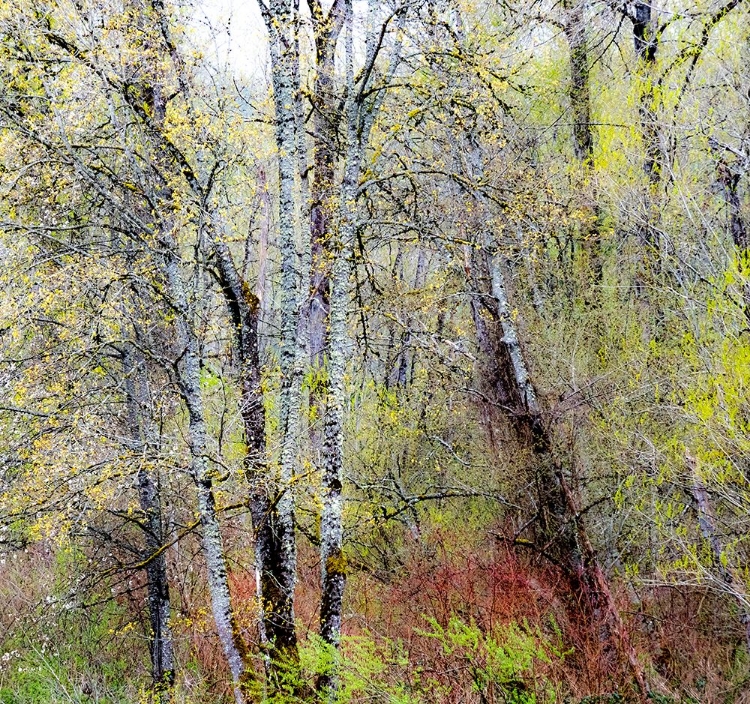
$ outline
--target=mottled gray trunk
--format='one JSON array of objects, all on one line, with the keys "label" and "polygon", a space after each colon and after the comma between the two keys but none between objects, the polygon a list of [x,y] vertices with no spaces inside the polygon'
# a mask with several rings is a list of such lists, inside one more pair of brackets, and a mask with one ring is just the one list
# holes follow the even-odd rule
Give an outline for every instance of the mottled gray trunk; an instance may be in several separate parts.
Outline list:
[{"label": "mottled gray trunk", "polygon": [[159,487],[154,471],[149,465],[150,429],[151,424],[144,361],[131,344],[127,344],[123,360],[128,421],[131,436],[130,440],[134,454],[139,457],[141,465],[137,477],[139,504],[143,517],[145,544],[143,559],[146,563],[147,591],[149,610],[150,634],[149,646],[154,697],[159,702],[165,703],[171,701],[171,690],[174,683],[174,649],[170,623],[170,598],[165,555],[162,548],[165,542]]},{"label": "mottled gray trunk", "polygon": [[310,293],[307,307],[310,359],[318,372],[309,395],[310,418],[310,444],[313,461],[318,466],[323,450],[323,434],[320,420],[324,418],[328,381],[326,375],[330,277],[331,257],[329,237],[339,206],[339,190],[336,185],[335,169],[338,158],[337,147],[339,123],[341,118],[340,95],[335,83],[335,62],[336,48],[345,15],[344,0],[335,0],[327,13],[318,0],[308,0],[313,21],[316,74],[312,99],[313,111],[313,172],[310,209]]},{"label": "mottled gray trunk", "polygon": [[[149,395],[146,360],[137,343],[141,342],[142,330],[136,324],[132,339],[126,341],[123,353],[123,372],[130,447],[140,463],[137,479],[139,505],[143,518],[140,524],[144,531],[145,542],[142,560],[145,564],[150,631],[149,636],[149,651],[151,663],[152,690],[156,704],[167,704],[171,701],[175,675],[174,643],[170,623],[171,606],[165,549],[166,540],[157,470],[151,463],[150,451],[158,445]],[[126,145],[124,125],[119,121],[111,93],[108,97],[111,120]],[[132,274],[133,258],[133,242],[129,241],[116,243],[125,250],[128,274]],[[135,291],[135,305],[141,320],[144,312],[141,292]],[[156,94],[153,105],[155,113],[162,110],[161,100]],[[127,319],[125,299],[121,299],[119,304],[123,320]],[[125,204],[131,206],[128,195]]]},{"label": "mottled gray trunk", "polygon": [[293,77],[294,82],[296,150],[299,181],[299,206],[297,216],[297,227],[300,245],[297,317],[298,335],[297,340],[296,365],[301,368],[301,374],[306,369],[309,355],[309,324],[310,296],[309,285],[312,267],[311,236],[311,202],[307,140],[305,122],[305,108],[303,100],[299,55],[300,16],[296,13],[295,18]]},{"label": "mottled gray trunk", "polygon": [[521,441],[532,448],[539,494],[539,521],[541,532],[541,543],[545,545],[545,552],[570,575],[579,575],[583,568],[583,561],[572,510],[561,482],[561,469],[554,456],[550,429],[546,427],[542,408],[532,381],[519,338],[516,322],[509,300],[501,258],[497,254],[489,256],[492,293],[496,307],[496,315],[501,327],[503,354],[498,363],[508,365],[508,370],[498,375],[501,380],[511,380],[512,388],[506,390],[504,395],[508,399],[512,409],[513,425]]},{"label": "mottled gray trunk", "polygon": [[323,367],[329,300],[329,276],[330,264],[327,253],[331,217],[336,213],[338,206],[335,182],[336,146],[340,112],[338,105],[340,97],[334,83],[335,52],[344,17],[344,0],[335,0],[330,10],[326,14],[319,1],[309,0],[313,22],[316,58],[316,74],[313,99],[313,151],[314,167],[310,219],[313,269],[311,278],[310,319],[310,351],[313,361]]},{"label": "mottled gray trunk", "polygon": [[166,242],[164,261],[170,295],[175,311],[175,322],[179,359],[177,367],[180,390],[188,412],[188,441],[191,457],[191,474],[197,487],[198,511],[202,529],[202,546],[208,572],[208,584],[214,621],[232,677],[234,694],[237,704],[244,704],[243,683],[246,667],[246,647],[239,631],[231,605],[226,562],[213,490],[213,472],[209,466],[207,452],[207,433],[202,391],[200,385],[200,365],[198,341],[193,328],[176,243]]},{"label": "mottled gray trunk", "polygon": [[158,486],[152,473],[146,469],[140,469],[138,475],[139,497],[140,507],[146,517],[147,534],[145,558],[149,560],[146,568],[148,587],[149,617],[151,628],[151,637],[150,650],[154,688],[159,702],[169,702],[175,678],[174,648],[170,623],[170,598],[166,564],[166,555],[162,551],[165,540],[162,528],[161,506]]},{"label": "mottled gray trunk", "polygon": [[[243,682],[246,675],[246,646],[237,625],[231,602],[225,556],[213,489],[213,472],[208,463],[206,422],[200,378],[200,363],[199,342],[193,326],[194,318],[189,304],[181,269],[182,263],[176,234],[165,231],[169,220],[162,231],[163,263],[171,302],[175,312],[175,325],[178,351],[177,376],[181,394],[188,412],[188,443],[191,457],[190,472],[196,485],[198,510],[202,531],[202,546],[207,568],[207,578],[214,622],[232,677],[234,698],[238,704],[244,704]],[[159,22],[166,49],[177,73],[179,88],[189,107],[190,95],[188,83],[184,75],[181,59],[171,38],[169,20],[161,0],[157,0],[151,4]],[[153,87],[153,126],[160,131],[166,114],[166,104],[161,85],[157,84]],[[197,198],[205,195],[195,173],[182,170]],[[165,143],[160,141],[158,145],[159,158],[168,164],[171,156],[164,149]],[[161,194],[165,203],[172,203],[171,193],[166,191]]]},{"label": "mottled gray trunk", "polygon": [[[322,481],[323,507],[321,518],[321,568],[322,588],[320,614],[320,634],[324,641],[335,648],[340,646],[343,598],[346,580],[346,562],[343,551],[343,534],[342,511],[344,418],[346,401],[345,376],[348,350],[347,315],[350,293],[350,253],[356,233],[356,210],[357,184],[362,161],[362,148],[357,130],[358,110],[354,90],[353,67],[353,12],[351,0],[346,2],[346,75],[347,97],[345,106],[346,128],[346,144],[345,169],[341,195],[341,223],[333,238],[331,250],[333,258],[330,293],[329,382],[325,427],[324,466]],[[320,676],[317,686],[320,691],[328,691],[330,697],[337,686],[336,671]]]},{"label": "mottled gray trunk", "polygon": [[[299,399],[300,407],[299,413],[301,418],[301,408],[303,380],[310,366],[310,335],[311,293],[310,284],[312,272],[312,224],[311,215],[312,207],[310,190],[307,137],[305,125],[305,109],[303,101],[299,57],[300,16],[296,13],[295,18],[294,53],[295,59],[293,63],[294,73],[296,151],[297,155],[299,182],[299,206],[297,216],[297,226],[300,249],[299,262],[298,300],[296,309],[297,327],[292,395]],[[316,387],[314,384],[310,393],[310,407],[314,406]],[[314,429],[317,425],[313,421],[309,427],[311,440],[315,437]],[[311,449],[314,454],[317,449],[317,443],[312,443]],[[316,458],[312,454],[309,458],[314,465]],[[301,433],[301,419],[298,428]]]},{"label": "mottled gray trunk", "polygon": [[265,322],[269,303],[267,294],[268,276],[268,248],[271,217],[271,206],[266,179],[265,171],[260,169],[258,175],[259,198],[261,205],[261,215],[258,246],[258,268],[255,292],[258,302],[260,320]]},{"label": "mottled gray trunk", "polygon": [[281,257],[281,285],[280,300],[281,330],[280,359],[281,381],[279,414],[281,442],[280,473],[278,491],[275,501],[278,519],[276,530],[279,540],[279,553],[271,557],[276,561],[278,601],[275,611],[276,642],[270,644],[289,661],[296,661],[298,657],[294,617],[294,593],[296,577],[295,505],[293,483],[295,473],[299,438],[302,376],[298,362],[299,352],[299,298],[298,259],[295,240],[296,225],[298,216],[295,189],[298,164],[297,146],[297,108],[296,83],[298,75],[297,41],[293,35],[296,27],[294,5],[288,0],[275,0],[265,14],[270,35],[272,81],[274,96],[279,188],[278,240]]},{"label": "mottled gray trunk", "polygon": [[[194,195],[203,202],[207,194],[189,163],[174,146],[163,131],[167,102],[161,85],[144,79],[140,84],[109,82],[112,89],[118,88],[121,99],[132,109],[132,116],[145,127],[142,136],[152,142],[156,173],[161,169],[164,177],[154,176],[155,181],[146,180],[143,185],[152,187],[153,202],[163,207],[166,214],[164,220],[152,226],[157,231],[160,254],[159,263],[167,281],[166,294],[173,310],[176,335],[176,380],[188,413],[188,442],[190,453],[190,470],[197,487],[198,514],[202,528],[202,546],[208,572],[208,583],[214,621],[232,677],[234,694],[237,704],[244,704],[242,682],[245,671],[246,648],[238,629],[231,606],[226,564],[212,484],[213,473],[208,464],[206,423],[200,380],[199,345],[181,271],[182,264],[177,236],[170,231],[172,226],[170,214],[174,204],[174,195],[165,181],[175,175],[175,161],[179,162],[177,172],[188,181]],[[190,94],[176,47],[170,37],[169,19],[161,0],[149,3],[158,21],[165,47],[158,47],[170,57],[177,75],[179,88],[189,107]],[[141,12],[147,8],[131,3],[135,22],[154,21]],[[144,500],[150,501],[154,494],[148,477],[143,477],[142,493]],[[118,124],[117,113],[113,110],[110,117],[121,132],[123,127]],[[130,213],[123,209],[120,214],[129,219]],[[135,99],[135,93],[140,93],[144,98]],[[126,148],[126,156],[133,157]],[[72,52],[79,59],[79,52]]]},{"label": "mottled gray trunk", "polygon": [[483,248],[467,247],[465,254],[469,301],[476,334],[477,342],[480,352],[480,377],[484,393],[488,398],[486,423],[493,443],[497,441],[494,419],[497,413],[508,419],[509,423],[514,426],[518,423],[515,410],[520,406],[513,394],[516,386],[510,373],[512,365],[507,356],[507,349],[503,341],[503,334],[497,315],[497,307],[491,293],[491,279],[489,267],[489,257]]},{"label": "mottled gray trunk", "polygon": [[[375,117],[382,103],[386,90],[376,91],[375,97],[368,101],[365,96],[374,76],[375,63],[386,26],[377,29],[370,27],[366,38],[364,71],[356,86],[354,80],[354,17],[352,0],[345,0],[346,42],[345,62],[346,90],[345,112],[346,128],[346,147],[340,209],[341,217],[338,230],[332,232],[331,255],[333,260],[330,285],[329,366],[324,452],[324,468],[322,480],[323,506],[321,517],[321,573],[322,581],[320,634],[324,641],[335,648],[340,645],[343,600],[346,578],[346,562],[343,552],[343,534],[342,513],[344,416],[346,403],[345,377],[348,342],[346,314],[350,295],[350,259],[356,232],[356,209],[357,189],[364,156],[364,152]],[[384,77],[387,84],[394,74],[400,57],[401,43],[397,35]],[[336,673],[332,672],[319,678],[317,688],[333,697],[337,683]],[[368,18],[373,19],[380,5],[374,0],[368,0]],[[404,11],[399,16],[399,23],[403,23]],[[386,23],[395,15],[390,14]]]}]

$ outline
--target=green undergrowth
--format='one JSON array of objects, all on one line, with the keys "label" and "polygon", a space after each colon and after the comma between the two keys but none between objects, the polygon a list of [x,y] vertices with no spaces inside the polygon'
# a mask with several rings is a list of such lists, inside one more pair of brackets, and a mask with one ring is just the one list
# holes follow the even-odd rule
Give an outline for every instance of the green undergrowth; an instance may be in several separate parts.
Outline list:
[{"label": "green undergrowth", "polygon": [[[254,698],[260,699],[262,695],[275,704],[289,704],[314,701],[348,704],[356,702],[381,702],[391,704],[425,704],[442,701],[451,701],[470,692],[481,701],[503,702],[509,704],[542,704],[557,701],[559,694],[550,676],[553,669],[562,664],[569,652],[564,648],[559,630],[553,620],[547,633],[523,623],[513,623],[486,628],[453,616],[445,626],[434,619],[426,619],[425,627],[415,630],[411,652],[404,643],[373,638],[369,635],[344,638],[340,653],[313,635],[302,645],[299,668],[286,668],[276,692],[253,692]],[[335,692],[313,693],[311,685],[323,675],[335,675],[339,684]]]}]

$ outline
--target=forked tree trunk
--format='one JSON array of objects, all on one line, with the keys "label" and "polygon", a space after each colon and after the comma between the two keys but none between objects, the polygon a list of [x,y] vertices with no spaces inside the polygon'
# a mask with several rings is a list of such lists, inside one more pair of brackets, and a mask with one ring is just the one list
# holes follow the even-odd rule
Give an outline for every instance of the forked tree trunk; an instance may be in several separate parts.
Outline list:
[{"label": "forked tree trunk", "polygon": [[[247,647],[239,630],[231,602],[226,561],[213,488],[214,470],[208,465],[208,433],[201,386],[199,342],[193,326],[194,322],[184,283],[179,245],[175,233],[167,231],[171,224],[167,218],[162,224],[160,236],[163,254],[163,265],[170,301],[174,310],[178,361],[176,368],[179,388],[188,414],[188,445],[190,452],[190,472],[197,489],[197,508],[202,530],[202,546],[208,574],[207,579],[214,622],[231,675],[233,693],[237,704],[245,704],[245,685],[249,672]],[[159,0],[151,5],[157,15],[166,46],[178,75],[180,87],[185,99],[189,100],[188,86],[182,74],[181,62],[169,33],[168,19]],[[160,137],[166,113],[166,104],[161,85],[153,85],[152,126]],[[203,193],[194,175],[187,177],[196,196],[200,197]],[[170,157],[164,150],[164,143],[160,141],[157,145],[159,157],[167,164]],[[160,194],[167,208],[171,205],[171,193],[164,191]]]},{"label": "forked tree trunk", "polygon": [[261,617],[261,638],[271,665],[291,658],[296,660],[296,634],[294,626],[293,609],[288,590],[281,588],[288,578],[288,568],[284,563],[284,529],[287,524],[279,515],[277,497],[284,488],[269,476],[265,431],[265,416],[258,344],[258,327],[260,311],[260,301],[240,275],[222,232],[221,223],[215,223],[216,231],[211,232],[211,245],[216,257],[223,295],[231,316],[239,361],[240,407],[246,445],[244,468],[249,487],[249,506],[254,528],[256,569],[258,576]]},{"label": "forked tree trunk", "polygon": [[[178,363],[176,367],[177,383],[188,414],[188,443],[190,454],[190,472],[197,488],[197,512],[202,528],[202,547],[208,573],[208,584],[214,621],[232,678],[234,696],[237,704],[244,704],[243,682],[246,671],[246,646],[238,630],[231,602],[225,558],[212,484],[213,473],[207,463],[207,433],[200,379],[199,345],[192,323],[191,314],[182,273],[182,262],[176,237],[171,228],[170,217],[154,224],[162,254],[159,263],[166,281],[166,294],[175,314],[174,319]],[[150,132],[155,138],[156,159],[166,164],[171,160],[165,152],[165,141],[161,132],[166,113],[165,99],[160,84],[148,85],[151,104],[146,112],[141,105],[133,110],[146,122]],[[167,19],[162,5],[158,2],[151,5],[157,15],[168,50],[179,72],[179,59],[169,37]],[[139,476],[141,500],[149,504],[156,496],[151,479],[145,475]],[[154,197],[168,211],[172,206],[172,193],[160,183],[154,186]],[[120,96],[133,108],[126,85]],[[159,628],[163,630],[164,611],[162,607]],[[162,657],[163,664],[168,664],[172,656]],[[164,590],[160,596],[156,593],[154,597],[163,602]],[[187,90],[181,79],[181,89]],[[122,130],[122,125],[116,122],[118,129]]]}]

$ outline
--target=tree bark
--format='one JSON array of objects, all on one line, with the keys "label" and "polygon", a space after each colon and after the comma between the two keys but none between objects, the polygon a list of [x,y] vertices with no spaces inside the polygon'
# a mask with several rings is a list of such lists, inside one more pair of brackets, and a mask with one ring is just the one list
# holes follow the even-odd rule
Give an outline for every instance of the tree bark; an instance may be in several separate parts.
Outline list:
[{"label": "tree bark", "polygon": [[[332,240],[333,263],[330,290],[329,380],[325,429],[324,471],[322,480],[323,504],[321,519],[321,580],[322,584],[320,626],[320,634],[324,641],[335,648],[340,646],[343,598],[347,573],[343,547],[342,503],[345,394],[344,384],[348,349],[347,310],[349,299],[350,254],[356,231],[356,207],[357,185],[362,159],[362,152],[357,131],[358,108],[354,92],[353,63],[353,10],[351,0],[346,1],[346,75],[347,97],[345,106],[346,128],[345,171],[341,194],[341,223]],[[330,697],[337,686],[336,672],[329,672],[320,677],[317,686],[320,691],[328,691]]]},{"label": "tree bark", "polygon": [[146,563],[147,591],[149,610],[150,634],[149,647],[154,694],[156,701],[165,704],[171,700],[171,691],[174,684],[175,672],[173,639],[170,624],[170,597],[165,555],[163,549],[165,538],[162,519],[161,500],[157,479],[149,465],[149,433],[150,418],[146,416],[147,398],[145,361],[128,342],[123,355],[123,367],[126,389],[126,405],[133,454],[140,459],[141,466],[137,475],[139,504],[143,517],[145,544],[143,559]]},{"label": "tree bark", "polygon": [[539,520],[544,552],[563,569],[570,582],[572,591],[581,595],[594,620],[603,629],[599,637],[606,646],[613,642],[626,658],[641,696],[646,698],[648,691],[642,666],[638,660],[621,617],[577,506],[577,501],[564,476],[562,465],[556,457],[551,432],[544,422],[543,410],[532,382],[521,345],[509,301],[500,259],[497,255],[489,257],[492,280],[492,294],[497,306],[497,314],[503,333],[502,343],[507,353],[498,362],[510,365],[510,371],[502,376],[513,380],[514,388],[506,394],[517,404],[517,431],[521,431],[521,441],[531,445],[539,489]]},{"label": "tree bark", "polygon": [[221,237],[221,223],[215,223],[216,231],[212,233],[211,243],[215,254],[223,294],[232,319],[236,346],[240,364],[239,382],[241,395],[240,406],[246,445],[246,453],[243,463],[249,486],[249,506],[254,528],[256,569],[260,586],[261,634],[271,664],[290,658],[296,659],[296,637],[290,592],[281,587],[288,578],[283,558],[286,523],[279,514],[277,496],[285,488],[269,477],[265,431],[265,414],[259,356],[258,333],[260,302],[247,283],[240,276],[226,242]]},{"label": "tree bark", "polygon": [[652,7],[652,0],[644,2],[635,2],[632,16],[634,45],[635,52],[639,67],[643,74],[640,78],[638,103],[641,127],[644,143],[644,156],[643,169],[653,190],[657,187],[661,179],[662,165],[660,139],[660,128],[658,123],[656,86],[654,73],[658,47],[658,38],[656,34],[656,20]]},{"label": "tree bark", "polygon": [[310,294],[306,307],[309,324],[309,351],[315,374],[309,397],[310,424],[310,443],[313,461],[317,467],[321,464],[325,432],[320,432],[321,422],[326,413],[326,398],[328,393],[327,362],[328,329],[330,309],[331,231],[335,229],[334,219],[340,207],[335,172],[339,154],[340,95],[335,83],[335,64],[336,48],[345,17],[344,0],[335,0],[326,14],[319,0],[308,0],[313,23],[316,73],[312,98],[313,114],[313,173],[311,193],[310,228],[311,261],[309,286]]},{"label": "tree bark", "polygon": [[[314,169],[312,182],[310,224],[312,252],[312,272],[310,286],[310,352],[312,360],[318,367],[323,367],[326,347],[326,334],[329,306],[329,276],[331,264],[328,249],[332,218],[339,206],[337,199],[338,190],[335,185],[335,170],[337,158],[340,112],[338,106],[340,96],[336,90],[334,80],[336,47],[344,20],[344,0],[336,0],[326,14],[318,0],[310,0],[309,4],[313,21],[316,56],[316,75],[312,100],[314,137],[313,148]],[[311,401],[312,406],[321,402],[317,394]]]},{"label": "tree bark", "polygon": [[596,302],[595,287],[600,284],[602,275],[600,215],[593,182],[593,162],[594,140],[591,122],[591,102],[590,71],[585,13],[587,4],[586,0],[565,0],[563,6],[564,14],[564,31],[569,48],[570,80],[569,90],[574,154],[580,166],[580,183],[578,187],[582,201],[581,208],[586,217],[581,225],[582,247],[588,258],[585,264],[592,275],[584,294],[592,302]]},{"label": "tree bark", "polygon": [[564,31],[569,47],[569,59],[571,75],[569,92],[571,109],[574,151],[578,160],[583,162],[591,158],[593,151],[593,136],[591,126],[591,104],[589,76],[590,72],[585,19],[585,0],[565,0],[564,5],[565,16]]},{"label": "tree bark", "polygon": [[[202,528],[202,546],[208,573],[208,584],[214,621],[232,678],[234,695],[237,704],[245,703],[243,687],[246,670],[247,649],[237,626],[231,603],[225,558],[212,484],[212,475],[207,458],[207,432],[200,378],[199,342],[195,333],[181,268],[182,262],[176,237],[170,230],[173,224],[169,215],[153,223],[162,254],[158,261],[165,279],[168,298],[175,312],[177,384],[188,412],[188,443],[190,454],[190,472],[197,488],[197,510]],[[141,86],[150,104],[147,109],[135,103],[126,83],[119,87],[122,98],[140,119],[154,140],[156,159],[163,165],[169,164],[172,156],[169,151],[171,144],[161,131],[167,110],[161,84],[157,82]],[[169,35],[168,20],[163,6],[158,0],[150,5],[156,14],[167,50],[177,70],[181,90],[188,100],[187,85],[182,75],[179,57]],[[158,182],[153,185],[153,198],[169,213],[173,201],[171,189]],[[150,505],[156,498],[152,479],[143,474],[139,479],[141,502]],[[200,185],[186,163],[182,171],[197,196],[202,195]],[[164,632],[164,590],[158,587],[161,593],[154,596],[161,604],[157,609],[159,623],[157,627]],[[154,579],[161,580],[163,576],[154,574]]]},{"label": "tree bark", "polygon": [[214,620],[222,647],[232,676],[234,696],[237,704],[244,704],[245,700],[243,689],[246,672],[247,649],[239,630],[231,604],[225,557],[213,490],[213,472],[209,467],[207,453],[207,432],[200,378],[200,365],[198,341],[191,324],[188,301],[180,268],[180,259],[174,242],[165,241],[164,266],[175,314],[179,362],[177,366],[180,390],[188,412],[188,442],[191,458],[190,472],[197,488],[198,502],[198,515],[201,523],[203,551],[208,569],[208,583]]},{"label": "tree bark", "polygon": [[261,217],[258,247],[258,271],[255,292],[258,301],[260,321],[265,321],[269,303],[267,294],[268,280],[268,249],[271,214],[271,206],[265,171],[262,167],[258,174],[259,195],[261,206]]},{"label": "tree bark", "polygon": [[298,218],[295,184],[299,164],[297,134],[297,92],[299,75],[294,4],[288,0],[274,0],[267,9],[261,2],[261,7],[270,36],[272,81],[274,97],[279,189],[279,247],[281,255],[281,332],[280,355],[281,382],[279,415],[281,439],[280,474],[278,492],[274,498],[278,520],[275,530],[279,538],[279,552],[274,557],[279,604],[277,608],[276,643],[270,644],[293,666],[298,660],[297,641],[294,620],[294,597],[297,557],[295,527],[295,505],[293,484],[296,468],[300,423],[302,372],[300,365],[298,257],[295,242],[296,223]]}]

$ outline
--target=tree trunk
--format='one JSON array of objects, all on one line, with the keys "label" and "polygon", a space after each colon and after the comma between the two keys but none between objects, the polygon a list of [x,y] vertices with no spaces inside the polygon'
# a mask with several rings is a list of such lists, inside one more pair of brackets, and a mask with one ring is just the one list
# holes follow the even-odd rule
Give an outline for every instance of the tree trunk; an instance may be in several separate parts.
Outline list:
[{"label": "tree trunk", "polygon": [[[562,569],[569,582],[572,593],[582,595],[584,606],[601,629],[600,638],[606,647],[616,646],[626,658],[641,696],[648,694],[643,669],[635,656],[628,633],[621,619],[578,510],[574,493],[567,485],[560,460],[556,455],[553,431],[546,425],[544,411],[532,381],[518,332],[516,317],[509,299],[501,257],[497,252],[490,233],[485,231],[480,240],[482,253],[473,259],[485,270],[470,276],[477,283],[490,279],[491,294],[488,308],[491,320],[497,321],[496,327],[486,325],[479,303],[472,303],[475,321],[482,321],[478,328],[478,338],[485,347],[497,351],[496,359],[488,361],[493,369],[492,384],[497,390],[498,402],[506,409],[517,441],[530,451],[538,492],[538,546],[543,554]],[[484,170],[481,149],[471,135],[465,135],[469,150],[467,161],[471,169],[470,177],[480,182]],[[482,208],[489,207],[481,191],[475,191],[474,196]],[[501,338],[490,341],[489,334],[500,332]],[[487,294],[481,289],[473,299]]]},{"label": "tree trunk", "polygon": [[[660,277],[663,268],[662,237],[658,227],[660,194],[659,189],[662,179],[664,162],[661,144],[663,126],[659,121],[660,93],[656,71],[656,64],[659,42],[653,0],[633,2],[632,10],[627,13],[632,22],[635,62],[633,77],[636,87],[636,97],[642,149],[642,169],[647,179],[641,193],[641,212],[637,214],[635,226],[643,249],[638,261],[638,270],[635,274],[633,284],[636,297],[645,301],[657,287],[652,279]],[[657,312],[657,330],[661,323],[661,314]]]},{"label": "tree trunk", "polygon": [[157,480],[149,465],[149,432],[150,418],[146,417],[147,397],[144,361],[128,343],[124,355],[124,374],[126,386],[126,402],[133,453],[140,458],[141,465],[137,476],[139,505],[144,518],[145,547],[143,559],[146,563],[147,589],[150,627],[149,646],[154,695],[157,702],[166,703],[170,701],[175,676],[173,639],[169,622],[170,614],[170,598],[165,555],[163,549],[165,538],[163,527],[160,495]]},{"label": "tree trunk", "polygon": [[332,222],[340,206],[335,179],[338,145],[338,132],[340,120],[339,95],[334,82],[336,48],[344,19],[344,0],[336,0],[326,14],[319,1],[308,0],[313,21],[316,61],[316,74],[313,98],[313,153],[314,167],[311,192],[310,231],[311,253],[310,298],[308,304],[310,359],[319,373],[311,389],[309,401],[311,419],[310,442],[314,455],[320,451],[322,443],[317,421],[324,416],[328,382],[323,371],[326,366],[327,340],[330,306],[330,276],[331,260],[330,241]]},{"label": "tree trunk", "polygon": [[198,342],[191,324],[189,308],[175,242],[165,242],[165,266],[170,294],[175,311],[175,320],[179,356],[178,375],[180,388],[188,413],[188,441],[191,457],[191,474],[196,484],[198,497],[198,514],[201,522],[203,551],[208,571],[208,583],[214,620],[222,647],[231,672],[235,699],[238,704],[245,704],[243,686],[246,675],[247,650],[238,628],[231,604],[226,564],[212,482],[214,473],[209,467],[207,455],[207,432],[200,378],[200,366]]},{"label": "tree trunk", "polygon": [[313,361],[323,367],[323,357],[326,346],[326,332],[329,304],[329,275],[330,265],[328,251],[332,215],[338,210],[337,191],[335,185],[335,168],[340,112],[338,107],[339,97],[335,89],[334,79],[336,46],[343,22],[343,0],[336,0],[326,15],[318,2],[309,2],[313,19],[316,56],[316,77],[314,86],[313,109],[314,143],[313,147],[314,169],[311,198],[311,220],[312,266],[310,312],[310,351]]},{"label": "tree trunk", "polygon": [[258,270],[255,291],[258,302],[260,320],[265,322],[269,303],[267,294],[268,280],[268,248],[271,217],[271,206],[265,171],[262,167],[258,174],[259,196],[261,204],[261,217],[258,248]]},{"label": "tree trunk", "polygon": [[[717,166],[717,175],[728,212],[728,224],[733,243],[737,251],[740,267],[745,268],[750,262],[750,236],[742,210],[742,202],[739,190],[739,185],[742,171],[735,171],[720,154]],[[745,281],[742,287],[743,307],[745,316],[750,322],[750,281]]]},{"label": "tree trunk", "polygon": [[634,47],[640,68],[644,75],[640,76],[639,93],[639,112],[644,145],[644,158],[643,169],[653,190],[657,187],[661,179],[662,165],[660,139],[660,130],[657,111],[658,98],[654,77],[658,44],[655,28],[656,19],[652,9],[652,0],[634,3],[633,26]]},{"label": "tree trunk", "polygon": [[211,243],[215,254],[223,293],[232,320],[240,366],[239,378],[241,397],[240,408],[245,436],[246,448],[244,467],[249,486],[249,504],[255,536],[255,559],[260,587],[261,632],[271,664],[291,657],[296,660],[296,636],[294,627],[293,606],[287,591],[281,588],[287,578],[287,569],[283,560],[285,523],[279,515],[277,497],[284,489],[268,475],[265,429],[265,412],[261,380],[258,340],[260,302],[249,286],[240,276],[228,247],[221,235],[221,223],[214,223],[217,231],[212,233]]},{"label": "tree trunk", "polygon": [[571,76],[569,89],[571,110],[574,151],[578,160],[583,162],[591,158],[593,151],[593,137],[591,127],[591,104],[589,76],[590,72],[584,11],[585,7],[585,0],[565,0],[564,5],[565,14],[564,31],[569,47]]},{"label": "tree trunk", "polygon": [[[212,476],[207,459],[207,434],[200,378],[199,343],[193,328],[181,267],[182,263],[176,238],[169,230],[171,223],[168,217],[155,225],[162,254],[160,262],[167,284],[168,297],[175,312],[177,352],[177,382],[188,413],[188,443],[191,457],[190,471],[197,488],[197,509],[202,528],[202,546],[208,572],[208,582],[214,622],[231,673],[236,704],[244,704],[243,681],[245,675],[247,652],[232,610],[225,558],[212,484]],[[170,160],[161,131],[166,113],[166,104],[161,85],[157,83],[143,86],[150,100],[149,111],[135,112],[143,119],[146,115],[149,131],[155,138],[157,160],[167,164]],[[153,592],[156,614],[151,615],[152,624],[163,634],[168,612],[165,608],[165,598],[169,597],[160,580],[166,584],[165,575],[156,573],[161,569],[158,558],[151,567],[156,584]],[[179,58],[169,36],[168,22],[162,3],[156,2],[151,4],[160,23],[164,40],[180,77],[180,86],[187,100],[187,88],[180,73]],[[155,533],[157,516],[154,502],[158,496],[152,478],[142,473],[139,477],[139,492],[141,503],[147,506]],[[168,212],[172,205],[172,194],[167,186],[154,185],[154,197]],[[162,651],[151,655],[159,658],[166,677],[172,660],[171,650],[166,653]],[[126,88],[121,96],[132,107]],[[194,190],[196,183],[192,173],[189,179]],[[163,538],[160,524],[157,535]]]},{"label": "tree trunk", "polygon": [[516,428],[520,440],[531,447],[539,490],[539,512],[540,536],[544,553],[563,569],[569,580],[573,593],[581,594],[584,605],[601,629],[600,638],[605,647],[615,644],[626,658],[641,696],[646,697],[648,691],[643,670],[630,641],[629,634],[623,623],[579,511],[576,498],[566,481],[561,464],[555,455],[551,430],[545,425],[543,411],[527,367],[509,300],[500,257],[490,255],[492,290],[503,335],[502,343],[506,353],[497,361],[501,365],[509,365],[509,369],[498,378],[512,379],[514,388],[505,393],[516,405]]},{"label": "tree trunk", "polygon": [[[336,649],[340,646],[343,599],[347,572],[343,546],[342,507],[344,418],[346,401],[345,377],[348,346],[347,323],[347,311],[350,295],[350,258],[356,231],[356,204],[358,180],[362,161],[362,149],[358,132],[358,105],[354,91],[353,52],[353,11],[352,0],[346,0],[346,86],[347,94],[345,106],[346,130],[346,148],[344,174],[341,195],[341,222],[333,242],[333,263],[330,293],[329,380],[325,429],[325,446],[322,488],[323,492],[323,510],[321,516],[321,578],[322,586],[320,635],[325,642]],[[328,697],[333,697],[338,683],[336,670],[321,675],[316,684],[319,691],[326,692]]]},{"label": "tree trunk", "polygon": [[600,215],[593,183],[593,156],[594,142],[591,121],[590,71],[585,11],[587,5],[586,0],[565,0],[563,8],[565,13],[564,24],[564,31],[569,48],[570,78],[569,90],[574,152],[580,167],[580,178],[581,182],[578,186],[582,200],[581,209],[585,216],[581,229],[582,248],[586,255],[587,260],[585,264],[592,276],[586,287],[585,296],[592,302],[596,301],[595,289],[601,282],[602,273]]},{"label": "tree trunk", "polygon": [[274,97],[279,186],[279,247],[281,255],[281,330],[280,359],[281,381],[279,418],[281,439],[280,474],[277,494],[273,497],[278,521],[274,528],[279,540],[279,553],[269,556],[273,561],[278,603],[275,612],[276,622],[274,627],[276,642],[269,645],[294,666],[298,659],[297,641],[294,620],[294,596],[297,558],[295,528],[295,504],[293,488],[299,437],[302,378],[303,370],[299,363],[300,354],[298,258],[295,241],[296,226],[298,215],[295,194],[295,183],[299,164],[297,134],[297,84],[299,75],[294,4],[288,0],[274,0],[267,9],[261,2],[261,7],[270,36],[272,82]]}]

